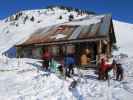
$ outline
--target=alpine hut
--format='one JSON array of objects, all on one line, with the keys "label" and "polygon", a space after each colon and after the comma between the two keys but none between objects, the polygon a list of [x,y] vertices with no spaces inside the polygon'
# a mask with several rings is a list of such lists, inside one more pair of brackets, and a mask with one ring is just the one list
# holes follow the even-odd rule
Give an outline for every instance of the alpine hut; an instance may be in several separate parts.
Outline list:
[{"label": "alpine hut", "polygon": [[[68,54],[74,54],[74,56],[76,60],[76,64],[79,65],[96,65],[99,58],[102,53],[106,54],[109,58],[111,56],[112,48],[113,44],[117,42],[116,41],[113,24],[111,14],[107,14],[103,15],[90,15],[84,18],[77,20],[75,20],[61,24],[43,28],[38,30],[34,33],[31,36],[28,40],[21,44],[17,45],[16,44],[17,52],[17,57],[24,57],[40,59],[43,51],[46,47],[52,54],[53,59],[59,62],[60,64],[61,58],[62,60],[64,56]],[[83,52],[88,52],[89,61],[87,62],[85,62],[84,57],[81,56],[85,53]]]}]

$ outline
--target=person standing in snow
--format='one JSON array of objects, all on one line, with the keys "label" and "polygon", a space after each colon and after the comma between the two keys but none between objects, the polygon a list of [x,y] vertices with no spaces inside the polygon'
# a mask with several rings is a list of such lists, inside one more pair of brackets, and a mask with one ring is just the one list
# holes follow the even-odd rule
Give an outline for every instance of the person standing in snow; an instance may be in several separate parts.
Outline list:
[{"label": "person standing in snow", "polygon": [[74,68],[75,62],[74,55],[68,55],[65,57],[65,61],[63,62],[65,62],[65,66],[67,66],[66,69],[66,76],[70,77],[71,74],[74,74]]},{"label": "person standing in snow", "polygon": [[123,75],[124,71],[121,64],[117,62],[120,62],[118,61],[117,61],[114,59],[112,64],[114,72],[114,77],[115,75],[116,80],[120,81],[123,80]]},{"label": "person standing in snow", "polygon": [[99,71],[98,79],[101,80],[105,79],[104,78],[105,68],[104,63],[105,65],[105,59],[102,58],[100,62]]},{"label": "person standing in snow", "polygon": [[98,79],[101,80],[107,80],[108,78],[108,73],[112,68],[112,64],[108,64],[107,62],[107,58],[102,58],[100,64],[99,72],[99,76]]},{"label": "person standing in snow", "polygon": [[64,58],[62,57],[60,61],[60,66],[59,64],[58,69],[61,75],[64,75]]},{"label": "person standing in snow", "polygon": [[117,64],[116,67],[116,80],[120,81],[123,80],[123,74],[124,72],[121,64]]},{"label": "person standing in snow", "polygon": [[51,63],[52,56],[50,52],[49,52],[47,47],[44,51],[43,56],[42,54],[43,64],[43,69],[44,67],[47,71],[49,67],[49,65],[50,61]]},{"label": "person standing in snow", "polygon": [[120,81],[123,80],[123,75],[124,71],[121,64],[116,62],[115,60],[114,71],[115,69],[115,74],[116,78],[115,76],[116,80]]}]

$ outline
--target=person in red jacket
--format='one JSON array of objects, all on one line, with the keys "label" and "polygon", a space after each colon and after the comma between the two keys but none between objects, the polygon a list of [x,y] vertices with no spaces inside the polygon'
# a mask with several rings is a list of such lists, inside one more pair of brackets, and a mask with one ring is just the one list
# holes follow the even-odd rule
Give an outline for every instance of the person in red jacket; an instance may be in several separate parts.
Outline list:
[{"label": "person in red jacket", "polygon": [[108,78],[108,73],[111,68],[111,64],[107,64],[105,59],[103,57],[101,60],[99,71],[99,79],[102,80],[100,79],[105,80],[109,79]]},{"label": "person in red jacket", "polygon": [[43,68],[47,68],[45,69],[48,70],[50,61],[51,61],[52,57],[51,53],[47,50],[49,49],[45,49],[45,50],[42,56],[43,62]]}]

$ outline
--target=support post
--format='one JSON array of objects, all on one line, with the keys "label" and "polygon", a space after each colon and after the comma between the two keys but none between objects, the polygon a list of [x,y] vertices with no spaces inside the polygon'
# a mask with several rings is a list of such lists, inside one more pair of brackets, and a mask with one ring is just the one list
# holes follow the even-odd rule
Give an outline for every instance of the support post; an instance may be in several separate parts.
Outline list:
[{"label": "support post", "polygon": [[18,51],[19,47],[16,47],[16,57],[17,59],[19,55]]},{"label": "support post", "polygon": [[97,55],[98,53],[97,60],[97,64],[100,59],[100,56],[102,52],[102,40],[100,40],[98,41],[97,52],[98,52]]},{"label": "support post", "polygon": [[107,57],[110,58],[111,56],[111,47],[109,41],[107,45],[107,51],[106,49],[107,53]]},{"label": "support post", "polygon": [[65,50],[64,61],[65,73],[64,72],[65,76],[65,80],[66,79],[67,73],[67,67],[66,62],[67,50],[67,45],[65,43],[64,47],[65,45]]}]

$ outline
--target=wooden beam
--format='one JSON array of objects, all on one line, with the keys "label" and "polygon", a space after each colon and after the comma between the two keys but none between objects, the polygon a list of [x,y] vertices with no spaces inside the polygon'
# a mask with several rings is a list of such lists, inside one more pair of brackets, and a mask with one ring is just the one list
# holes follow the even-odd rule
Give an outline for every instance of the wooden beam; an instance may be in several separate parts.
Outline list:
[{"label": "wooden beam", "polygon": [[60,41],[56,41],[44,43],[40,43],[28,44],[16,45],[17,47],[22,46],[30,46],[31,45],[36,46],[49,45],[54,45],[67,44],[81,43],[86,42],[95,42],[101,40],[108,40],[108,37],[102,36],[104,37],[94,38],[82,39],[76,40],[72,40]]},{"label": "wooden beam", "polygon": [[110,58],[111,56],[111,44],[109,42],[107,45],[107,57]]},{"label": "wooden beam", "polygon": [[97,63],[96,61],[97,65],[100,59],[100,56],[102,52],[102,40],[99,40],[97,43]]}]

